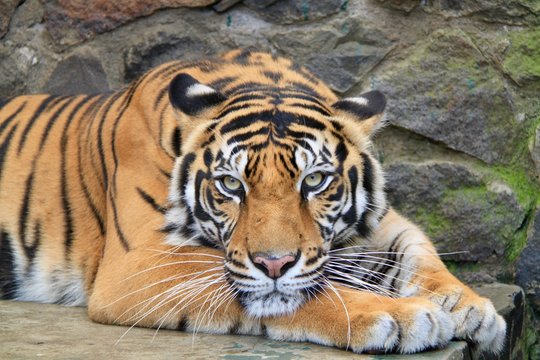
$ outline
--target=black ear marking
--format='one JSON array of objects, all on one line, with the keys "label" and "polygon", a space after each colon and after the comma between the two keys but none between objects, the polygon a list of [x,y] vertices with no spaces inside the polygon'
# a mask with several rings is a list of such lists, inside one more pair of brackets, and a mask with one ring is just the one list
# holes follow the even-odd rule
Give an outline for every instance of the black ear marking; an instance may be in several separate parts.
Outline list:
[{"label": "black ear marking", "polygon": [[379,91],[375,90],[362,94],[357,97],[345,98],[336,102],[332,106],[334,109],[344,111],[353,114],[361,120],[364,120],[383,113],[386,105],[386,97]]},{"label": "black ear marking", "polygon": [[188,115],[194,116],[221,103],[227,99],[223,95],[212,88],[199,82],[191,76],[187,74],[178,74],[171,82],[169,86],[169,98],[172,105],[177,109]]}]

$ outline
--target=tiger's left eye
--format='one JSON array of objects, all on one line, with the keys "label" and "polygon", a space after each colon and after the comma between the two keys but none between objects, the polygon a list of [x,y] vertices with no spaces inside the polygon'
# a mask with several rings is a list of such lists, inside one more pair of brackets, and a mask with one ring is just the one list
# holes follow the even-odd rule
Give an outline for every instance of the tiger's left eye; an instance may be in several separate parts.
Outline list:
[{"label": "tiger's left eye", "polygon": [[231,176],[224,176],[221,181],[224,187],[228,190],[233,192],[238,190],[242,187],[242,183],[237,179]]},{"label": "tiger's left eye", "polygon": [[319,172],[315,172],[306,176],[303,181],[304,186],[308,187],[308,188],[312,189],[316,188],[324,182],[325,176],[323,173]]}]

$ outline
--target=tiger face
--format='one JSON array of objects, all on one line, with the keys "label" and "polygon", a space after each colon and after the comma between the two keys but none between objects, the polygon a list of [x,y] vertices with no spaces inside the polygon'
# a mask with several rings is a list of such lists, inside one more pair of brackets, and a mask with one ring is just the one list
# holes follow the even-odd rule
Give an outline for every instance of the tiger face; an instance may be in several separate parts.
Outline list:
[{"label": "tiger face", "polygon": [[[386,205],[380,166],[370,153],[370,134],[378,126],[385,103],[384,95],[374,90],[359,97],[339,100],[320,95],[331,93],[328,89],[313,89],[313,80],[292,74],[289,67],[280,67],[273,63],[271,70],[283,80],[248,82],[239,75],[240,80],[218,88],[201,82],[188,74],[180,74],[171,83],[169,92],[171,105],[178,110],[178,116],[190,126],[181,130],[183,145],[173,173],[170,191],[171,207],[167,213],[168,244],[177,245],[201,245],[224,249],[227,276],[246,312],[253,317],[274,316],[292,313],[308,299],[325,288],[325,265],[329,260],[329,252],[347,248],[349,240],[368,237],[385,213]],[[286,81],[287,75],[295,77],[296,81]]]}]

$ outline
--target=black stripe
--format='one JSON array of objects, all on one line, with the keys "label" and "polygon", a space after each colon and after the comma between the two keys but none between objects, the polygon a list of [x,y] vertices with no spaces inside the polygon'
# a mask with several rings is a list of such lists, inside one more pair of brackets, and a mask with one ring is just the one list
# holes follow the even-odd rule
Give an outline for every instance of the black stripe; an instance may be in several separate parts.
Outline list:
[{"label": "black stripe", "polygon": [[[65,254],[67,259],[71,251],[71,248],[74,237],[74,224],[69,197],[69,191],[67,181],[67,162],[66,157],[68,136],[67,135],[69,127],[70,126],[75,115],[87,101],[92,97],[86,96],[81,99],[67,117],[66,122],[62,131],[60,144],[61,160],[60,172],[61,186],[61,193],[62,207],[64,214],[64,221],[65,225],[64,238]],[[76,98],[72,98],[66,105],[72,102]],[[65,107],[63,105],[62,111]]]},{"label": "black stripe", "polygon": [[5,119],[0,125],[0,137],[10,123],[14,120],[25,107],[27,103],[26,100],[16,111]]},{"label": "black stripe", "polygon": [[240,116],[229,121],[221,127],[220,131],[222,135],[243,128],[247,127],[258,121],[274,124],[277,132],[282,134],[289,125],[294,123],[321,131],[326,129],[326,126],[320,121],[309,116],[287,112],[271,110],[264,110],[266,111],[254,112]]},{"label": "black stripe", "polygon": [[16,265],[14,251],[11,242],[11,238],[8,233],[0,229],[0,299],[14,299],[16,295],[19,286],[15,272]]},{"label": "black stripe", "polygon": [[181,131],[179,127],[175,127],[175,128],[171,136],[172,136],[171,142],[173,151],[175,156],[175,157],[179,157],[181,154]]},{"label": "black stripe", "polygon": [[62,113],[63,113],[67,106],[69,106],[75,98],[71,97],[63,104],[59,108],[50,118],[45,127],[45,129],[42,135],[39,148],[39,152],[41,152],[43,148],[53,126]]},{"label": "black stripe", "polygon": [[229,274],[234,276],[238,278],[245,279],[254,280],[256,279],[248,275],[243,275],[245,274],[238,273],[234,271],[229,268],[227,270]]},{"label": "black stripe", "polygon": [[[26,251],[26,242],[27,238],[26,234],[27,230],[27,225],[30,209],[30,204],[34,178],[34,168],[26,180],[25,186],[25,190],[22,205],[19,214],[19,237],[22,244]],[[31,261],[30,257],[28,260]]]},{"label": "black stripe", "polygon": [[20,139],[17,153],[20,154],[25,143],[29,132],[33,126],[35,122],[40,116],[45,109],[46,109],[49,104],[54,104],[62,99],[57,97],[49,96],[43,100],[39,106],[33,114],[33,115],[29,120],[26,127],[24,129]]},{"label": "black stripe", "polygon": [[260,128],[260,129],[252,131],[248,131],[244,133],[238,134],[233,136],[227,140],[227,145],[230,145],[235,143],[239,143],[247,140],[255,136],[260,135],[268,135],[270,131],[269,127],[264,126]]},{"label": "black stripe", "polygon": [[137,190],[139,194],[146,203],[147,203],[157,212],[164,214],[166,213],[166,209],[157,203],[154,198],[147,193],[145,191],[138,187],[136,187]]},{"label": "black stripe", "polygon": [[331,116],[330,112],[323,107],[319,105],[315,104],[297,103],[292,103],[294,104],[290,104],[290,106],[299,107],[319,113],[325,116]]},{"label": "black stripe", "polygon": [[184,198],[185,192],[185,187],[189,178],[189,172],[190,168],[196,157],[195,153],[190,153],[185,155],[182,161],[180,172],[180,176],[178,185],[179,187],[178,191],[180,192],[182,200]]},{"label": "black stripe", "polygon": [[0,146],[0,182],[1,182],[4,172],[3,173],[3,168],[9,147],[11,142],[13,138],[13,135],[16,130],[18,126],[18,124],[16,124],[11,130],[8,134],[7,138],[6,139]]},{"label": "black stripe", "polygon": [[[363,176],[362,185],[366,192],[367,207],[373,206],[373,194],[374,190],[373,185],[374,177],[373,170],[373,166],[370,157],[364,153],[360,153],[363,160]],[[356,225],[356,229],[359,235],[364,237],[368,237],[371,232],[366,220],[370,210],[366,209],[363,213],[360,220]]]},{"label": "black stripe", "polygon": [[104,187],[105,191],[108,187],[108,174],[105,161],[105,157],[103,143],[103,134],[104,124],[112,107],[116,102],[116,101],[125,93],[121,91],[114,94],[109,98],[109,102],[107,104],[99,121],[98,130],[98,151],[100,160],[103,179]]}]

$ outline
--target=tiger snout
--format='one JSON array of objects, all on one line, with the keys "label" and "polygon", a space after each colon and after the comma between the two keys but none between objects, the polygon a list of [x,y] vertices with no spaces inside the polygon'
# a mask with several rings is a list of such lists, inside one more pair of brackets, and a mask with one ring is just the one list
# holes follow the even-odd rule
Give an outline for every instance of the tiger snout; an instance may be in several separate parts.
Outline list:
[{"label": "tiger snout", "polygon": [[300,257],[300,250],[294,255],[287,255],[281,256],[270,253],[261,253],[249,254],[250,259],[257,268],[265,273],[268,277],[272,279],[276,279],[280,277],[297,263]]}]

